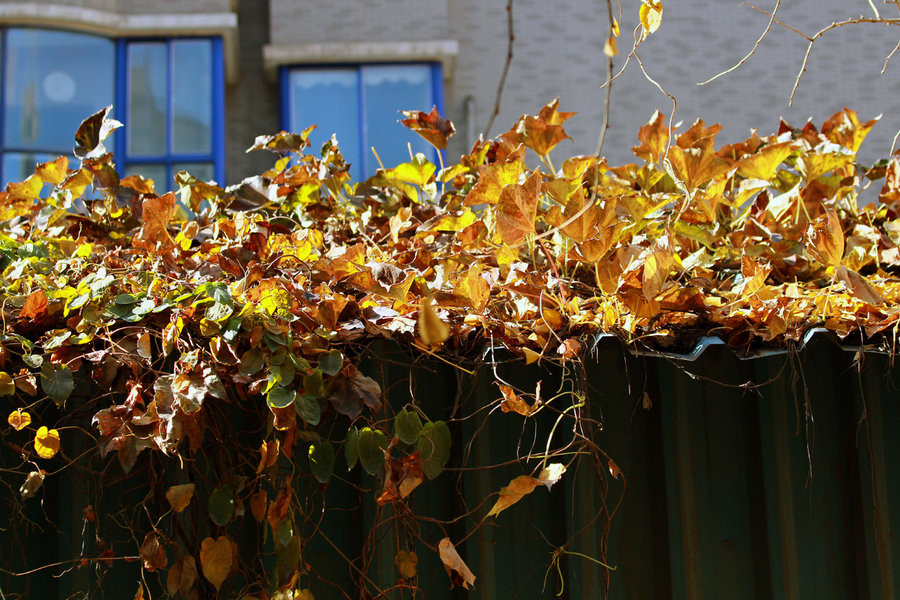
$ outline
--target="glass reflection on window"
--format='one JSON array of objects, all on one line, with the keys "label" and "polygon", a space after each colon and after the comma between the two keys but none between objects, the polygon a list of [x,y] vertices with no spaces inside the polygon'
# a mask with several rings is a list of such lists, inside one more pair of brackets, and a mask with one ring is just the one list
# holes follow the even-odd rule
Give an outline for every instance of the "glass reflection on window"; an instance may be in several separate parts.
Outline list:
[{"label": "glass reflection on window", "polygon": [[31,29],[10,29],[7,34],[4,62],[4,145],[7,149],[38,150],[68,153],[73,145],[74,132],[85,117],[112,103],[114,95],[114,43],[108,39],[77,33]]}]

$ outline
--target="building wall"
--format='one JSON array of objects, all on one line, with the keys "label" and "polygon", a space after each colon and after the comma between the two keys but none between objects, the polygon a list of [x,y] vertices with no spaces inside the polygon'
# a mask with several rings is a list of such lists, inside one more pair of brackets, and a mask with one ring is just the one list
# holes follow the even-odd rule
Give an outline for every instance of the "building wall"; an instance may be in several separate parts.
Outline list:
[{"label": "building wall", "polygon": [[[897,43],[897,29],[886,26],[844,26],[817,41],[792,106],[787,103],[808,42],[800,35],[776,24],[752,57],[736,71],[702,87],[695,84],[734,65],[749,51],[769,20],[767,16],[734,0],[694,0],[666,4],[662,27],[638,48],[648,75],[678,100],[675,119],[687,126],[698,117],[725,124],[718,144],[739,141],[755,126],[764,134],[776,131],[781,115],[797,127],[811,117],[817,125],[844,106],[856,109],[863,120],[885,113],[859,153],[863,162],[887,155],[900,124],[896,75],[900,56],[880,75],[884,60]],[[51,5],[80,7],[126,15],[238,12],[236,51],[225,58],[230,67],[227,94],[227,180],[230,184],[269,166],[270,156],[243,153],[256,135],[279,130],[277,71],[263,62],[264,49],[298,45],[455,41],[458,47],[445,65],[445,114],[456,123],[458,133],[449,146],[450,160],[455,160],[485,128],[492,113],[507,50],[507,0],[336,0],[326,3],[289,0],[56,0]],[[500,111],[488,135],[502,134],[524,113],[533,114],[553,98],[560,97],[560,109],[579,113],[565,125],[572,138],[560,144],[556,156],[594,152],[602,121],[606,64],[602,50],[608,25],[605,6],[592,0],[514,0],[514,56],[500,103]],[[638,129],[658,109],[671,116],[674,103],[643,74],[635,58],[627,58],[637,14],[637,3],[623,3],[616,71],[626,68],[613,82],[610,126],[603,151],[612,164],[631,162]],[[794,0],[780,4],[779,19],[809,36],[836,19],[873,12],[867,0]],[[0,5],[33,6],[29,3],[0,0]],[[404,58],[411,61],[423,58],[412,53]]]}]

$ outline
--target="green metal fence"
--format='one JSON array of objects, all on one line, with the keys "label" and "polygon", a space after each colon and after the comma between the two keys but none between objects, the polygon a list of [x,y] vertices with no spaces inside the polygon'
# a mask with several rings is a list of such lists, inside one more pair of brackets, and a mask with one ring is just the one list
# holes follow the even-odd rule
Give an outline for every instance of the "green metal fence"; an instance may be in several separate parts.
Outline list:
[{"label": "green metal fence", "polygon": [[[569,598],[708,600],[779,599],[892,599],[900,587],[900,434],[900,371],[891,356],[839,346],[823,333],[796,350],[741,359],[725,346],[702,344],[691,357],[635,353],[613,338],[600,338],[581,369],[544,368],[490,352],[474,377],[436,360],[414,360],[387,343],[373,347],[360,368],[379,381],[394,409],[416,401],[432,419],[463,419],[453,424],[453,468],[415,490],[409,501],[416,514],[430,517],[411,531],[403,523],[402,509],[376,506],[373,491],[359,493],[350,485],[330,485],[326,491],[329,506],[318,535],[303,551],[305,561],[318,566],[310,585],[317,598],[342,597],[330,580],[353,598],[369,598],[398,580],[393,560],[398,549],[417,551],[420,593],[395,591],[389,597],[498,599]],[[582,459],[551,491],[540,488],[495,518],[484,518],[500,488],[536,464],[513,459],[542,454],[552,429],[555,448],[574,436],[569,419],[554,428],[558,413],[549,410],[534,419],[498,410],[496,376],[525,391],[534,390],[539,381],[544,400],[559,390],[589,390],[582,415],[603,424],[593,440],[606,452],[601,464]],[[78,498],[67,492],[64,480],[49,481],[42,502],[30,504],[31,533],[22,540],[0,532],[0,561],[8,571],[79,557],[83,522]],[[71,569],[69,563],[25,577],[0,576],[5,596],[68,598],[103,584],[108,598],[133,591],[141,574],[136,563],[116,564],[100,580],[97,566]],[[435,553],[426,547],[448,535],[477,577],[474,590],[453,589]],[[248,545],[262,542],[258,525],[247,515],[240,529]],[[355,485],[375,489],[377,482],[357,471],[340,476]],[[396,517],[377,531],[370,530],[375,515]],[[3,449],[3,468],[16,463],[16,453]],[[364,553],[373,560],[349,565],[345,559]],[[564,410],[573,396],[562,394],[556,408]],[[47,517],[59,518],[63,532],[49,527]],[[365,571],[366,593],[359,593],[360,571]]]}]

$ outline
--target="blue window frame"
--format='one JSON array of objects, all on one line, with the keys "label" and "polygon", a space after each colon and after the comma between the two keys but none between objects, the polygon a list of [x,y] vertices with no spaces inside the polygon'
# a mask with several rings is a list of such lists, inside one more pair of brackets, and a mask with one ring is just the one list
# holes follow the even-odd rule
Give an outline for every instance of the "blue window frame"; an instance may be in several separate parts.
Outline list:
[{"label": "blue window frame", "polygon": [[283,129],[298,132],[314,124],[318,126],[309,139],[316,151],[332,134],[336,134],[342,153],[351,166],[351,177],[357,181],[374,174],[379,167],[378,161],[371,148],[375,149],[384,166],[389,168],[409,160],[411,152],[422,153],[436,161],[436,151],[422,138],[399,123],[399,110],[430,110],[434,105],[443,113],[442,75],[440,65],[431,63],[405,63],[334,66],[304,66],[286,67],[281,70],[281,112]]},{"label": "blue window frame", "polygon": [[159,193],[172,188],[176,171],[187,170],[199,178],[224,181],[224,70],[221,39],[215,38],[139,39],[112,39],[83,33],[29,28],[7,28],[2,31],[2,85],[0,89],[0,179],[4,184],[25,178],[33,172],[34,165],[62,154],[71,156],[75,130],[82,119],[109,104],[114,104],[114,117],[126,124],[107,141],[107,147],[115,152],[117,165],[123,174],[139,173],[154,180]]}]

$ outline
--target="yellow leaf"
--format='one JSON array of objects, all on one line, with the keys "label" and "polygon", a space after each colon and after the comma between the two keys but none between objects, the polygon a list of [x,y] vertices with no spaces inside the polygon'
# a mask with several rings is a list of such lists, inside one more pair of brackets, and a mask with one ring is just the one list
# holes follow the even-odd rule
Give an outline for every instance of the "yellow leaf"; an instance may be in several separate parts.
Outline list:
[{"label": "yellow leaf", "polygon": [[523,400],[517,395],[512,387],[500,384],[499,388],[503,396],[503,400],[500,407],[502,412],[515,412],[524,416],[530,416],[533,411],[533,407]]},{"label": "yellow leaf", "polygon": [[607,40],[604,46],[604,54],[609,57],[613,57],[617,55],[618,51],[615,37],[612,35],[610,35]]},{"label": "yellow leaf", "polygon": [[850,293],[857,298],[872,305],[879,305],[884,303],[884,299],[872,285],[861,274],[854,270],[846,268],[842,265],[838,265],[836,269],[836,276],[845,286]]},{"label": "yellow leaf", "polygon": [[497,231],[505,244],[513,246],[522,241],[526,236],[535,232],[535,223],[543,176],[536,169],[523,185],[513,184],[508,185],[501,191],[497,205],[496,222]]},{"label": "yellow leaf", "polygon": [[526,495],[531,493],[542,482],[532,477],[523,475],[512,480],[509,485],[501,488],[498,499],[490,511],[487,516],[495,516],[516,503]]},{"label": "yellow leaf", "polygon": [[13,395],[15,392],[15,385],[12,376],[8,373],[4,371],[0,371],[0,396],[9,395]]},{"label": "yellow leaf", "polygon": [[663,11],[662,3],[658,0],[645,0],[641,6],[639,12],[639,16],[643,31],[642,37],[645,38],[656,31],[661,24]]},{"label": "yellow leaf", "polygon": [[439,556],[449,576],[454,584],[459,583],[466,589],[470,589],[474,584],[476,578],[459,555],[455,547],[452,543],[449,538],[443,538],[438,544]]},{"label": "yellow leaf", "polygon": [[166,493],[166,498],[176,513],[182,512],[189,504],[193,496],[195,489],[195,484],[188,484],[171,486]]},{"label": "yellow leaf", "polygon": [[523,353],[525,354],[526,364],[531,364],[539,360],[541,356],[541,354],[529,348],[522,348]]},{"label": "yellow leaf", "polygon": [[231,541],[226,534],[216,539],[208,537],[202,541],[200,555],[201,566],[203,575],[218,591],[231,569],[233,561],[233,553]]},{"label": "yellow leaf", "polygon": [[65,178],[67,174],[68,158],[63,155],[54,160],[36,165],[35,171],[40,179],[55,186],[60,184]]},{"label": "yellow leaf", "polygon": [[747,178],[768,181],[773,177],[777,168],[791,153],[793,149],[791,142],[784,142],[763,147],[759,151],[740,160],[737,164],[739,174]]},{"label": "yellow leaf", "polygon": [[479,313],[483,311],[489,299],[491,290],[489,285],[485,278],[481,276],[481,268],[477,263],[473,263],[461,278],[457,282],[454,288],[454,293],[468,300],[473,308]]},{"label": "yellow leaf", "polygon": [[304,589],[296,592],[294,596],[294,600],[314,600],[314,597],[310,589]]},{"label": "yellow leaf", "polygon": [[659,239],[655,248],[644,258],[644,268],[642,276],[642,292],[645,300],[652,300],[660,293],[667,279],[673,260],[673,254],[670,237],[666,235]]},{"label": "yellow leaf", "polygon": [[30,414],[26,411],[22,411],[21,409],[17,409],[11,412],[8,417],[8,423],[17,431],[27,427],[32,421]]},{"label": "yellow leaf", "polygon": [[449,338],[450,332],[448,325],[440,319],[431,304],[431,299],[426,297],[420,303],[418,322],[419,333],[420,337],[424,343],[430,346],[439,345]]},{"label": "yellow leaf", "polygon": [[394,562],[397,570],[403,578],[408,580],[417,576],[417,565],[418,559],[416,553],[412,551],[405,551],[401,550],[395,555]]},{"label": "yellow leaf", "polygon": [[49,459],[56,455],[60,447],[60,439],[59,432],[55,429],[48,430],[47,426],[41,426],[36,433],[34,443],[37,454],[42,458]]},{"label": "yellow leaf", "polygon": [[514,159],[501,164],[491,165],[482,171],[476,184],[467,195],[464,202],[466,206],[485,204],[493,205],[497,203],[501,191],[505,186],[517,183],[524,169],[524,161],[520,155]]}]

